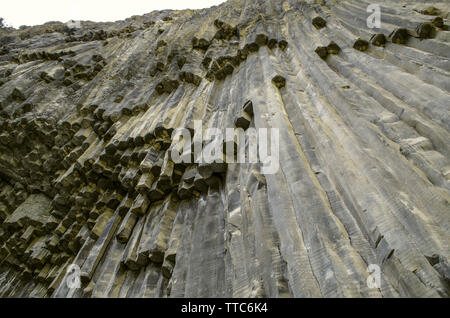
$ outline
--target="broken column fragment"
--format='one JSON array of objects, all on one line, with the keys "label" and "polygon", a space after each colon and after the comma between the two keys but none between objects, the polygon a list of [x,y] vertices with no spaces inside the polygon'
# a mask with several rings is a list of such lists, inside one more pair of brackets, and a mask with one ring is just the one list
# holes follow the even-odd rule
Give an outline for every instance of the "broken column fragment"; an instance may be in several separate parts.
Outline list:
[{"label": "broken column fragment", "polygon": [[263,47],[261,46],[266,46],[268,42],[268,36],[265,34],[261,33],[256,35],[255,42],[258,46]]},{"label": "broken column fragment", "polygon": [[282,40],[278,42],[278,47],[283,51],[287,48],[288,44],[289,43],[285,40]]},{"label": "broken column fragment", "polygon": [[240,128],[247,130],[250,125],[253,115],[253,105],[251,101],[247,101],[244,105],[241,111],[240,109],[237,117],[235,121],[235,127]]},{"label": "broken column fragment", "polygon": [[416,30],[415,30],[417,34],[421,39],[425,39],[434,37],[435,29],[432,23],[426,22],[427,23],[422,23],[417,26]]},{"label": "broken column fragment", "polygon": [[322,17],[318,16],[312,19],[312,23],[315,28],[319,30],[320,29],[326,26],[326,22]]},{"label": "broken column fragment", "polygon": [[244,128],[242,129],[247,130],[250,125],[252,119],[251,116],[247,113],[241,110],[238,116],[235,121],[235,127],[240,128]]},{"label": "broken column fragment", "polygon": [[276,87],[280,89],[284,87],[286,83],[286,82],[285,78],[280,75],[276,75],[276,76],[272,78],[272,82]]},{"label": "broken column fragment", "polygon": [[339,54],[340,50],[340,47],[333,41],[332,40],[328,46],[327,45],[327,50],[328,54]]},{"label": "broken column fragment", "polygon": [[200,39],[199,39],[195,37],[192,40],[192,47],[195,49],[197,49],[205,51],[209,48],[210,44],[211,43],[207,40],[202,38]]},{"label": "broken column fragment", "polygon": [[198,171],[194,179],[194,184],[195,190],[196,190],[201,193],[206,193],[208,189],[208,185]]},{"label": "broken column fragment", "polygon": [[26,100],[26,98],[24,94],[21,89],[17,88],[14,88],[10,95],[10,99],[14,101],[22,101]]},{"label": "broken column fragment", "polygon": [[320,58],[325,59],[328,55],[328,51],[327,47],[321,46],[320,46],[316,48],[315,51],[316,54],[319,55]]},{"label": "broken column fragment", "polygon": [[134,213],[128,213],[124,219],[123,220],[117,232],[116,237],[117,241],[123,244],[127,243],[132,233],[134,227],[138,219],[138,216]]},{"label": "broken column fragment", "polygon": [[143,194],[139,194],[136,198],[130,210],[130,212],[135,214],[138,216],[144,216],[150,203],[150,201],[147,196],[148,195]]},{"label": "broken column fragment", "polygon": [[436,17],[434,18],[433,19],[431,23],[436,27],[439,28],[444,28],[445,24],[444,26],[444,21],[442,17]]},{"label": "broken column fragment", "polygon": [[366,51],[369,47],[369,42],[360,38],[358,38],[355,42],[353,46],[353,48],[362,52]]},{"label": "broken column fragment", "polygon": [[254,112],[253,111],[253,105],[252,100],[251,102],[250,100],[246,102],[243,107],[243,111],[248,114],[248,115],[253,116]]},{"label": "broken column fragment", "polygon": [[372,44],[376,46],[383,47],[385,46],[386,42],[386,36],[384,34],[380,33],[381,34],[375,34],[371,37],[370,42]]},{"label": "broken column fragment", "polygon": [[390,39],[392,43],[401,44],[406,44],[408,40],[409,36],[408,30],[404,28],[399,28],[392,31],[393,32],[389,35],[389,39]]},{"label": "broken column fragment", "polygon": [[148,193],[151,189],[153,183],[155,179],[155,177],[150,173],[144,173],[139,180],[136,187],[137,191],[138,191],[142,194],[144,194]]},{"label": "broken column fragment", "polygon": [[436,16],[441,14],[441,10],[433,6],[430,6],[420,12],[423,14],[428,15],[436,15]]}]

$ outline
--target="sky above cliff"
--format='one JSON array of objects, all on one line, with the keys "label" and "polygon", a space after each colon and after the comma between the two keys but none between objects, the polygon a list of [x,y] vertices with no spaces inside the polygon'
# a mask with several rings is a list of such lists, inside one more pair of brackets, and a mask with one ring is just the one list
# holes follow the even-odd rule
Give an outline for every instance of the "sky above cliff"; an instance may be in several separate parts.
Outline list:
[{"label": "sky above cliff", "polygon": [[41,0],[37,1],[33,0],[14,0],[8,1],[2,5],[0,16],[4,18],[7,24],[17,28],[22,25],[28,26],[42,24],[49,21],[57,21],[66,22],[70,20],[89,20],[99,22],[122,20],[133,15],[141,15],[155,10],[174,9],[194,9],[207,8],[225,2],[224,0],[130,0],[123,1],[111,0]]}]

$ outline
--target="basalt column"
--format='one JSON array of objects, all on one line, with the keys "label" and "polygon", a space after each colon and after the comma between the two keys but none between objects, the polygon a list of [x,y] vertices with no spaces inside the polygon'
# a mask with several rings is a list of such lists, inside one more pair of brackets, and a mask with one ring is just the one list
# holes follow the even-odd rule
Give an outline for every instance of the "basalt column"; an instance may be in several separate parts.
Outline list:
[{"label": "basalt column", "polygon": [[[450,293],[450,46],[449,1],[273,0],[230,0],[218,6],[203,10],[157,11],[112,23],[52,23],[15,30],[0,29],[0,297],[448,297]],[[251,160],[252,134],[262,128],[278,130],[278,169],[267,174],[261,160]],[[368,28],[368,5],[378,3],[381,13],[381,27]],[[202,162],[194,149],[207,150],[218,149],[218,162]],[[224,139],[194,137],[213,128],[223,133]],[[226,136],[227,127],[242,133],[243,138]],[[77,274],[81,287],[72,289],[68,282]],[[180,128],[189,133],[183,138],[174,138]],[[237,149],[245,149],[243,160],[236,160]],[[187,159],[180,162],[173,153]],[[374,284],[366,283],[377,274]]]}]

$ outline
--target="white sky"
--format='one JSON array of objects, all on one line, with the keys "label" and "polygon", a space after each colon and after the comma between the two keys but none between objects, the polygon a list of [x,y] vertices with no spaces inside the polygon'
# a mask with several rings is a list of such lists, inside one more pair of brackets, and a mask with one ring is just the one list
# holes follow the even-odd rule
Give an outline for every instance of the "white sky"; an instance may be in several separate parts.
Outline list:
[{"label": "white sky", "polygon": [[99,22],[122,20],[133,15],[142,15],[155,10],[174,9],[192,9],[207,8],[225,2],[225,0],[2,0],[0,16],[5,19],[6,24],[17,28],[22,25],[29,25],[27,26],[42,24],[49,21],[57,21],[66,22],[70,20],[89,20]]}]

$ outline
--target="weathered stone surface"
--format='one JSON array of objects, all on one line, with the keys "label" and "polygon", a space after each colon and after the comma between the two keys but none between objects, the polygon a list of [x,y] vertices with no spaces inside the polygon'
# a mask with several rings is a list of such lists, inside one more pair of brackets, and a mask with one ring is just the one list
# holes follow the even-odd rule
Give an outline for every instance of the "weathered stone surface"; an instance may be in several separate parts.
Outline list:
[{"label": "weathered stone surface", "polygon": [[[367,3],[359,1],[248,0],[226,2],[214,8],[197,10],[157,11],[113,23],[82,22],[78,30],[54,22],[21,30],[0,30],[0,275],[0,297],[449,297],[450,221],[450,106],[448,12],[448,2],[409,1],[404,5],[392,0],[376,1],[382,8],[382,27],[375,29],[367,28]],[[221,161],[226,161],[226,145],[236,153],[244,145],[244,157],[249,160],[252,128],[277,128],[279,133],[278,171],[265,173],[260,162],[177,162],[173,150],[181,152],[184,159],[199,159],[185,149],[214,145],[212,140],[195,140],[194,127],[198,119],[205,128],[242,128],[244,139],[229,135],[217,144]],[[66,283],[68,268],[80,267],[82,288],[69,290]],[[369,269],[380,268],[380,288],[368,287]],[[176,128],[187,128],[191,136],[179,144],[171,137]]]},{"label": "weathered stone surface", "polygon": [[24,227],[28,224],[41,227],[45,224],[50,220],[51,202],[45,195],[36,194],[32,194],[10,215],[3,221],[6,226],[16,226]]}]

